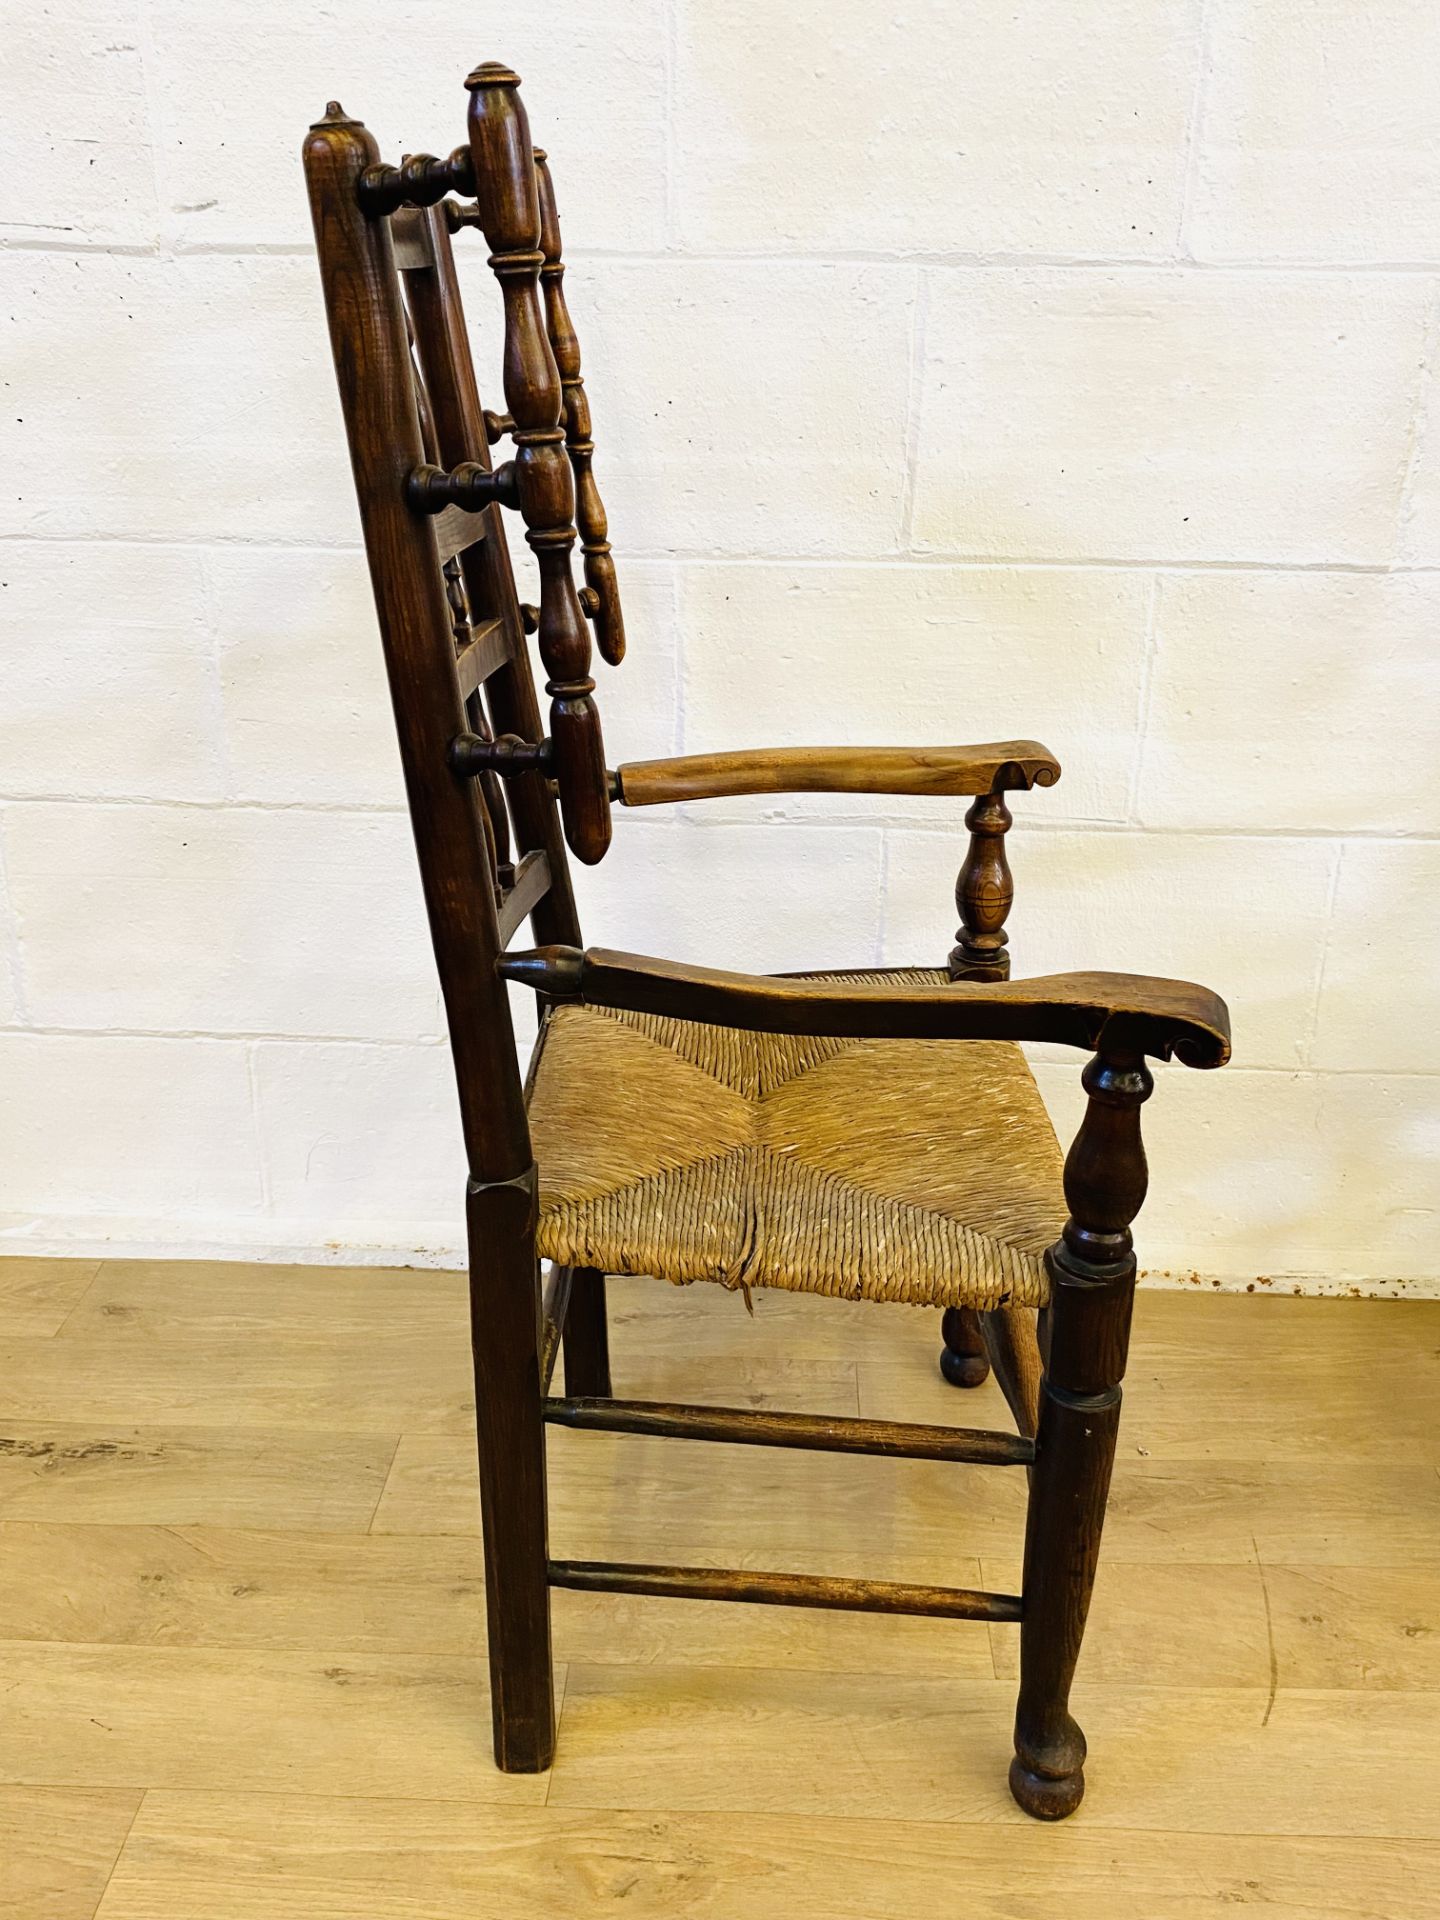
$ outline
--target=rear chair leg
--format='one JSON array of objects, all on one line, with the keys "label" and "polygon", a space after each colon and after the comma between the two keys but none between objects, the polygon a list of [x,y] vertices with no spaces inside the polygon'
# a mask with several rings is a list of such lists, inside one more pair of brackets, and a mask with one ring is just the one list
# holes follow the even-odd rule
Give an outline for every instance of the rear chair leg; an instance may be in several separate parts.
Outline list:
[{"label": "rear chair leg", "polygon": [[1065,1191],[1071,1218],[1047,1258],[1051,1279],[1035,1463],[1031,1473],[1022,1594],[1021,1675],[1009,1785],[1020,1807],[1037,1818],[1057,1820],[1075,1811],[1084,1793],[1085,1738],[1069,1711],[1069,1697],[1089,1607],[1114,1455],[1135,1277],[1130,1224],[1144,1199],[1147,1178],[1138,1111],[1154,1084],[1141,1056],[1098,1054],[1084,1072],[1089,1108],[1065,1164]]},{"label": "rear chair leg", "polygon": [[611,1397],[605,1277],[598,1269],[576,1268],[573,1272],[569,1302],[565,1317],[563,1340],[565,1389],[568,1397]]},{"label": "rear chair leg", "polygon": [[470,1297],[495,1760],[504,1772],[539,1772],[551,1765],[555,1736],[547,1548],[546,1474],[540,1386],[540,1288],[535,1243],[537,1177],[533,1166],[512,1181],[468,1184],[467,1217],[470,1251]]},{"label": "rear chair leg", "polygon": [[1009,1307],[986,1311],[979,1316],[981,1331],[990,1364],[1012,1413],[1019,1434],[1032,1439],[1037,1431],[1039,1390],[1042,1369],[1037,1336],[1037,1316],[1034,1309]]},{"label": "rear chair leg", "polygon": [[946,1309],[942,1319],[943,1345],[939,1363],[942,1376],[952,1386],[969,1388],[981,1385],[989,1375],[990,1367],[979,1316],[973,1308],[961,1307]]}]

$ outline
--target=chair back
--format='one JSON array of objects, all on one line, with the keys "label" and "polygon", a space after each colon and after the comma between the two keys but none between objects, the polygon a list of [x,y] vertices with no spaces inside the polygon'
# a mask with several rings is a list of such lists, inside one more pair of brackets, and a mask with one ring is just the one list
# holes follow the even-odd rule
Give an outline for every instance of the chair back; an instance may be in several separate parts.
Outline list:
[{"label": "chair back", "polygon": [[[577,944],[580,937],[565,847],[593,863],[610,843],[610,786],[590,672],[590,620],[608,660],[624,655],[624,631],[603,506],[593,478],[593,443],[575,332],[565,303],[559,226],[548,165],[534,153],[515,74],[491,64],[470,75],[470,142],[443,160],[422,154],[385,166],[372,135],[334,103],[305,139],[304,158],[331,338],[431,932],[447,1010],[472,1177],[508,1180],[530,1164],[528,1130],[506,994],[494,962],[527,917],[537,943]],[[451,236],[473,226],[484,232],[504,301],[504,414],[482,408],[457,279]],[[541,577],[538,609],[519,601],[502,516],[519,511]],[[537,631],[550,705],[549,736],[543,732],[526,642]],[[578,594],[571,575],[578,495],[586,585]],[[496,468],[489,449],[508,435],[515,455]]]}]

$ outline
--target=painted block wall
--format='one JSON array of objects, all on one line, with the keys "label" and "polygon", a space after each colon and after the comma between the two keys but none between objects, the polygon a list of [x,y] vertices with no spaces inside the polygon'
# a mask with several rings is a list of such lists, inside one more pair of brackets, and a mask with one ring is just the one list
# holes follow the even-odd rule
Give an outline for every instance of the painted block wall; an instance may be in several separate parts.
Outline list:
[{"label": "painted block wall", "polygon": [[[1197,977],[1232,1003],[1237,1064],[1219,1076],[1164,1069],[1148,1117],[1154,1186],[1138,1235],[1150,1271],[1210,1286],[1437,1291],[1440,1156],[1440,431],[1434,365],[1440,310],[1440,17],[1430,0],[1032,0],[1025,7],[846,0],[556,0],[542,9],[368,1],[310,10],[271,0],[54,0],[8,21],[0,105],[13,159],[0,180],[4,408],[0,410],[0,1244],[11,1249],[442,1261],[461,1247],[463,1170],[441,1021],[404,813],[297,160],[303,128],[336,95],[397,155],[462,139],[465,70],[483,57],[513,62],[557,176],[632,653],[600,686],[611,760],[745,743],[1043,738],[1067,767],[1060,786],[1016,801],[1016,973],[1108,966]],[[620,817],[612,856],[579,882],[589,939],[748,968],[939,962],[951,943],[960,804],[811,799]],[[476,244],[465,268],[480,367],[498,374],[498,307]],[[1037,1072],[1063,1130],[1078,1116],[1078,1061],[1047,1052]]]}]

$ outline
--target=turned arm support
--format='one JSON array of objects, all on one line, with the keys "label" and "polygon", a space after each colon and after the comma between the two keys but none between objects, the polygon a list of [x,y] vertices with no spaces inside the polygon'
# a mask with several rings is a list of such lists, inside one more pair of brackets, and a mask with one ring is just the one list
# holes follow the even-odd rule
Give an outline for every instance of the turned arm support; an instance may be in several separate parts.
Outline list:
[{"label": "turned arm support", "polygon": [[1061,771],[1058,761],[1039,743],[1028,739],[966,746],[765,748],[634,762],[616,769],[615,798],[629,807],[755,794],[810,792],[924,795],[976,795],[1055,784]]},{"label": "turned arm support", "polygon": [[1050,1041],[1114,1055],[1176,1058],[1193,1067],[1218,1067],[1229,1058],[1229,1016],[1223,1000],[1199,985],[1154,977],[1107,973],[1071,973],[1017,982],[967,981],[922,985],[742,974],[599,949],[552,947],[500,956],[499,973],[555,1000],[640,1012],[748,1030],[811,1036]]}]

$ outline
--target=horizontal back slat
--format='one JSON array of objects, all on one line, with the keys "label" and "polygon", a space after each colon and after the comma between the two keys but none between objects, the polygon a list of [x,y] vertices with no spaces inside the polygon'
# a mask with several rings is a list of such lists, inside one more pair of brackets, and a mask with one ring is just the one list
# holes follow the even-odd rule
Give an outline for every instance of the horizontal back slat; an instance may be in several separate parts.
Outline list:
[{"label": "horizontal back slat", "polygon": [[516,870],[514,882],[504,895],[499,908],[499,927],[502,946],[507,943],[548,890],[551,878],[548,857],[543,849],[535,849],[524,856]]},{"label": "horizontal back slat", "polygon": [[457,556],[471,546],[487,538],[489,531],[488,509],[473,514],[451,505],[435,518],[434,523],[441,562]]},{"label": "horizontal back slat", "polygon": [[457,653],[457,669],[462,697],[466,698],[475,693],[486,678],[511,659],[511,655],[504,620],[498,617],[472,627],[472,639]]}]

